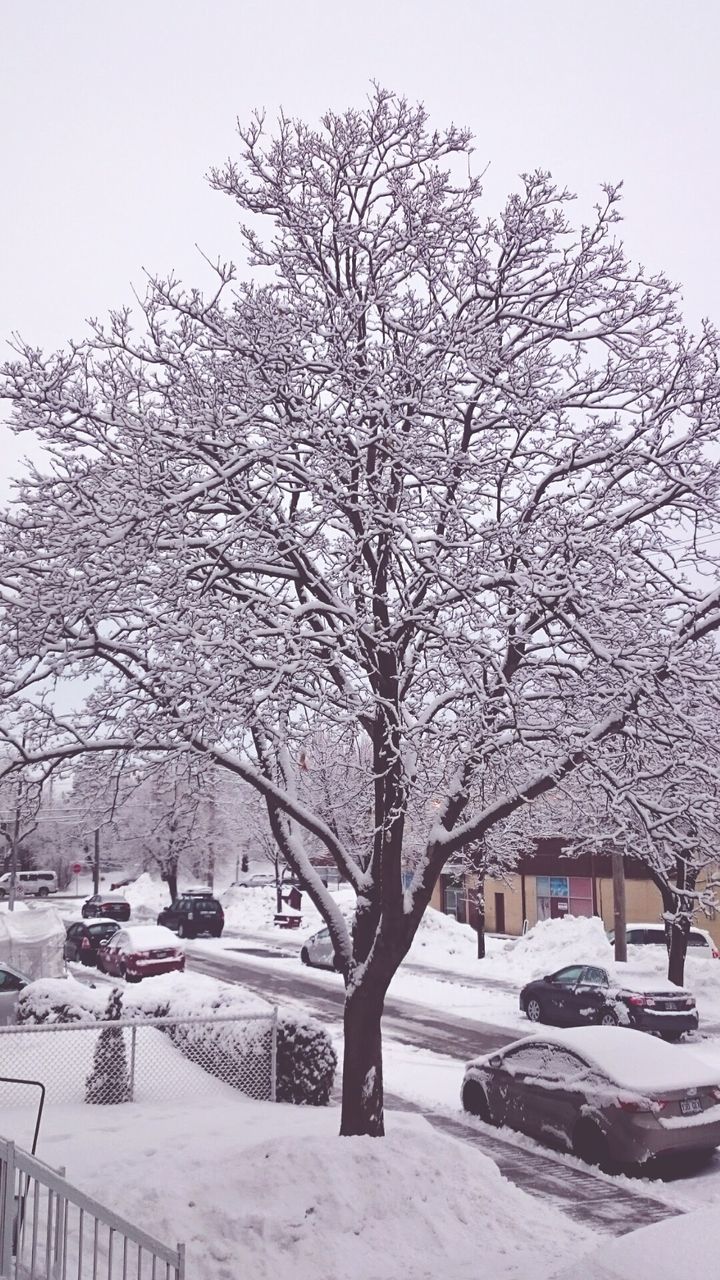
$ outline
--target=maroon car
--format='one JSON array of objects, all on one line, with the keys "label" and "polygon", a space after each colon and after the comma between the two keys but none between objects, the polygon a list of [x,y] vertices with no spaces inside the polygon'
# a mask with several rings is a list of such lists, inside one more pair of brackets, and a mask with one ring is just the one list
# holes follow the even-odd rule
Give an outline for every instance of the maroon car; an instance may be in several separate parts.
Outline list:
[{"label": "maroon car", "polygon": [[185,966],[184,950],[170,930],[162,926],[152,925],[139,925],[119,930],[98,948],[97,969],[107,974],[133,981],[139,981],[143,978],[173,971],[183,971]]}]

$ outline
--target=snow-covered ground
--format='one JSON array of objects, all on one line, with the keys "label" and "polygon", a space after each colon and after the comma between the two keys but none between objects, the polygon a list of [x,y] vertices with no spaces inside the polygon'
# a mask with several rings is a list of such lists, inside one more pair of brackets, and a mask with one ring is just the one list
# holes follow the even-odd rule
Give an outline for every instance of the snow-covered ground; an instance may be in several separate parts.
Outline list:
[{"label": "snow-covered ground", "polygon": [[[548,1206],[509,1186],[476,1150],[432,1132],[419,1118],[389,1112],[387,1142],[335,1139],[340,1119],[334,1108],[317,1111],[249,1103],[232,1092],[223,1100],[214,1091],[200,1102],[174,1106],[130,1104],[121,1108],[50,1107],[44,1127],[42,1158],[67,1165],[70,1178],[168,1240],[186,1238],[197,1273],[214,1280],[248,1272],[257,1277],[276,1275],[281,1267],[299,1279],[339,1273],[351,1280],[402,1276],[475,1275],[479,1267],[496,1280],[518,1276],[549,1280],[566,1267],[568,1276],[595,1240]],[[526,980],[575,961],[597,962],[612,967],[612,951],[598,922],[566,920],[538,927],[521,940],[488,939],[488,958],[477,961],[475,932],[438,913],[428,912],[407,962],[392,984],[391,994],[527,1034],[532,1029],[517,1008],[517,990]],[[263,941],[279,951],[257,959],[258,966],[298,966],[301,942],[323,925],[316,912],[303,903],[301,928],[287,932],[275,929],[273,889],[230,890],[224,897],[226,932],[224,939],[187,944],[190,952],[210,954]],[[433,1111],[458,1116],[462,1067],[456,1059],[409,1046],[385,1035],[384,1063],[386,1092]],[[720,1158],[692,1177],[671,1183],[613,1178],[615,1185],[643,1191],[684,1211],[708,1206],[720,1217]],[[696,994],[703,1021],[720,1023],[720,962],[689,958],[686,985]],[[150,920],[166,899],[166,888],[144,877],[128,890],[135,920]],[[629,966],[652,980],[665,978],[663,954],[638,949]],[[713,1033],[678,1050],[697,1055],[720,1071],[720,1037]],[[646,1256],[657,1256],[656,1280],[673,1250],[665,1234],[657,1247],[650,1240]],[[339,975],[313,970],[314,981],[338,987]],[[519,1148],[539,1150],[529,1138],[503,1132]],[[327,1025],[341,1052],[340,1022]],[[105,1117],[95,1143],[92,1136],[98,1112]],[[338,897],[350,912],[352,897],[340,889]],[[605,1275],[588,1264],[588,1275]],[[572,1168],[574,1158],[557,1156]]]}]

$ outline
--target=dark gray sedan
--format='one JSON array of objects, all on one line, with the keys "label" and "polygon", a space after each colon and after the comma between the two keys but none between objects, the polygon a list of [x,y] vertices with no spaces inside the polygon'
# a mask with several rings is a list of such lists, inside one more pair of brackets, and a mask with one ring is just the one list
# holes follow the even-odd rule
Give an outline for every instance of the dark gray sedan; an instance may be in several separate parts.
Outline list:
[{"label": "dark gray sedan", "polygon": [[602,966],[575,964],[529,982],[520,992],[519,1002],[530,1021],[576,1026],[592,1023],[609,1026],[618,1024],[657,1033],[670,1041],[698,1028],[698,1016],[695,999],[689,991],[629,970],[618,977]]},{"label": "dark gray sedan", "polygon": [[683,1048],[674,1047],[627,1028],[598,1026],[553,1032],[515,1042],[499,1052],[473,1060],[466,1068],[462,1089],[463,1109],[492,1124],[505,1125],[572,1152],[583,1159],[607,1169],[638,1166],[660,1157],[675,1157],[684,1153],[709,1153],[720,1144],[720,1072]]}]

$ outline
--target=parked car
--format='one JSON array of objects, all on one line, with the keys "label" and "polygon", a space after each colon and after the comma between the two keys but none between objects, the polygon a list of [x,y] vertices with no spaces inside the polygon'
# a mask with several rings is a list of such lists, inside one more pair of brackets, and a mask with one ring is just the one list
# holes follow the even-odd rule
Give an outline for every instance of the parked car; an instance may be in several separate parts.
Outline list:
[{"label": "parked car", "polygon": [[184,890],[173,903],[161,911],[157,918],[157,924],[176,931],[179,937],[191,939],[203,934],[207,934],[213,937],[221,937],[224,926],[224,912],[220,903],[206,887]]},{"label": "parked car", "polygon": [[699,1026],[695,998],[687,990],[640,975],[626,974],[620,979],[601,966],[578,964],[564,967],[554,973],[527,983],[520,992],[520,1007],[530,1021],[570,1026],[594,1023],[606,1026],[621,1024],[645,1031],[660,1033],[665,1039],[674,1040]]},{"label": "parked car", "polygon": [[19,994],[30,982],[29,978],[6,962],[1,962],[0,967],[0,1025],[14,1024],[17,1019],[17,1007]]},{"label": "parked car", "polygon": [[243,872],[240,878],[232,882],[231,888],[267,888],[271,883],[274,889],[277,879],[274,872]]},{"label": "parked car", "polygon": [[300,952],[300,957],[303,964],[308,966],[336,970],[335,953],[333,944],[330,935],[329,929],[324,928],[310,937],[303,945]]},{"label": "parked car", "polygon": [[[662,924],[634,923],[626,927],[626,942],[628,946],[659,946],[667,951],[667,945],[665,929]],[[689,932],[687,945],[693,956],[699,958],[708,958],[720,959],[720,949],[708,932],[696,927],[691,927]],[[614,943],[614,931],[608,931],[609,942]]]},{"label": "parked car", "polygon": [[[46,870],[16,871],[16,888],[21,894],[45,897],[58,891],[57,875],[54,871]],[[0,876],[0,898],[8,897],[10,891],[11,873],[7,872]]]},{"label": "parked car", "polygon": [[100,944],[97,955],[97,968],[108,975],[124,978],[131,982],[139,982],[142,978],[173,971],[183,971],[185,966],[185,956],[174,935],[166,928],[156,925],[139,925],[117,930],[111,937]]},{"label": "parked car", "polygon": [[66,927],[67,934],[63,952],[66,961],[82,963],[87,966],[96,966],[99,946],[121,928],[121,924],[114,920],[95,920],[88,924],[83,922],[67,922]]},{"label": "parked car", "polygon": [[122,895],[110,893],[99,893],[90,897],[83,905],[81,912],[83,918],[103,917],[126,923],[130,918],[131,910],[130,905]]},{"label": "parked car", "polygon": [[463,1109],[492,1124],[505,1125],[570,1151],[586,1161],[607,1168],[643,1165],[653,1159],[693,1152],[709,1153],[720,1144],[720,1068],[709,1065],[686,1050],[641,1036],[630,1028],[598,1026],[546,1033],[514,1042],[496,1053],[475,1059],[466,1067],[461,1094]]}]

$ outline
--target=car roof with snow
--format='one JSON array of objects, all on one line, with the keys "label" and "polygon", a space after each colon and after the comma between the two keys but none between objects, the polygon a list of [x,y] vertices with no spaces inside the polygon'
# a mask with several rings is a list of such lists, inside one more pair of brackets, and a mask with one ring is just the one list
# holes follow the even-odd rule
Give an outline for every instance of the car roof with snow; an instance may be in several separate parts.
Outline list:
[{"label": "car roof with snow", "polygon": [[[631,932],[638,929],[658,930],[664,933],[665,929],[665,925],[663,921],[655,921],[651,922],[643,921],[628,921],[626,925],[626,931]],[[710,938],[710,934],[705,930],[694,924],[690,926],[690,933],[698,934],[706,938]],[[608,930],[609,935],[615,932],[613,930]]]},{"label": "car roof with snow", "polygon": [[136,925],[122,928],[118,933],[113,935],[111,941],[122,938],[126,938],[131,946],[146,949],[156,946],[166,947],[170,946],[176,949],[182,946],[173,932],[164,926],[148,924],[150,925]]},{"label": "car roof with snow", "polygon": [[503,1056],[520,1045],[530,1046],[546,1043],[566,1048],[582,1057],[589,1065],[594,1066],[621,1088],[633,1091],[660,1091],[705,1086],[720,1086],[720,1067],[713,1067],[683,1047],[672,1045],[632,1028],[600,1026],[588,1026],[566,1029],[543,1029],[542,1033],[515,1041],[492,1054],[482,1056],[468,1065],[484,1065],[499,1052]]}]

